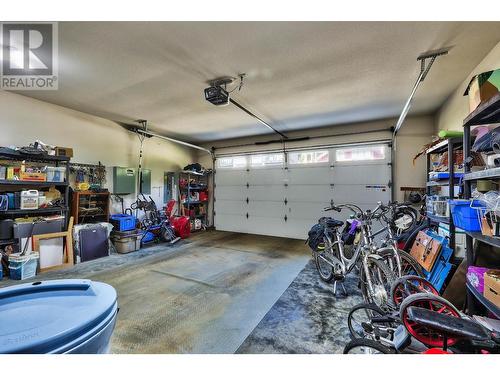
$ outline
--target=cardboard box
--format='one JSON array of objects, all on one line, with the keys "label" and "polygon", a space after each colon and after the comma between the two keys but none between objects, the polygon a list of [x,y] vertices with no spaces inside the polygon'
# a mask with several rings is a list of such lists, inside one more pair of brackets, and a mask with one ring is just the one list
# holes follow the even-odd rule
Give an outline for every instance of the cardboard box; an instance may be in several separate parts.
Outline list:
[{"label": "cardboard box", "polygon": [[69,158],[73,157],[73,149],[71,148],[65,147],[61,147],[57,146],[56,148],[55,146],[55,155],[58,156],[62,156],[69,157]]},{"label": "cardboard box", "polygon": [[474,111],[480,104],[487,101],[500,92],[500,69],[496,69],[496,70],[485,72],[473,77],[466,90],[464,96],[469,96],[469,113]]},{"label": "cardboard box", "polygon": [[32,181],[45,182],[46,180],[46,174],[41,172],[20,172],[19,176],[21,181]]},{"label": "cardboard box", "polygon": [[484,274],[489,271],[489,269],[484,267],[469,266],[467,270],[467,272],[466,277],[470,284],[475,288],[482,294],[484,294]]},{"label": "cardboard box", "polygon": [[494,304],[498,307],[500,307],[500,270],[490,270],[484,274],[484,297]]}]

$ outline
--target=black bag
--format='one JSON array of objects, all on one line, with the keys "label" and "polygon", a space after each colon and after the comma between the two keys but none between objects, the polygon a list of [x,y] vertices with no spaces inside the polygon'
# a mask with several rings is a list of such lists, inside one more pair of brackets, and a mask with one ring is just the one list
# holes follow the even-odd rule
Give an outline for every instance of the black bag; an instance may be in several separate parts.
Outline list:
[{"label": "black bag", "polygon": [[201,164],[197,163],[193,163],[188,165],[183,168],[186,171],[191,171],[200,172],[202,171],[202,167]]},{"label": "black bag", "polygon": [[319,244],[323,243],[324,232],[325,226],[319,223],[317,224],[316,224],[312,227],[311,228],[308,233],[308,238],[306,242],[313,251],[319,251],[323,250],[319,248]]}]

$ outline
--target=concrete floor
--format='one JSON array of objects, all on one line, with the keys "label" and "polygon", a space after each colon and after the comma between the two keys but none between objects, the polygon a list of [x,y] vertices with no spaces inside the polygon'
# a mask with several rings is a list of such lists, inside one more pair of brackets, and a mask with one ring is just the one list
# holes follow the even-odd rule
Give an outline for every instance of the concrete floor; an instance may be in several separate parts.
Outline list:
[{"label": "concrete floor", "polygon": [[344,283],[347,292],[347,296],[340,292],[340,286],[336,297],[333,293],[333,285],[322,281],[319,277],[313,260],[311,259],[305,267],[269,311],[240,347],[236,353],[261,354],[323,354],[342,353],[345,345],[351,340],[347,322],[348,313],[353,306],[363,301],[358,284],[359,276],[353,273],[349,274]]},{"label": "concrete floor", "polygon": [[[47,272],[31,280],[70,278],[85,278],[108,283],[117,289],[120,310],[111,346],[111,353],[234,353],[304,267],[311,257],[303,241],[271,237],[211,231],[194,235],[189,239],[172,246],[158,245],[125,255],[114,254],[109,257],[77,265],[69,270]],[[3,281],[0,286],[12,285],[14,281]]]}]

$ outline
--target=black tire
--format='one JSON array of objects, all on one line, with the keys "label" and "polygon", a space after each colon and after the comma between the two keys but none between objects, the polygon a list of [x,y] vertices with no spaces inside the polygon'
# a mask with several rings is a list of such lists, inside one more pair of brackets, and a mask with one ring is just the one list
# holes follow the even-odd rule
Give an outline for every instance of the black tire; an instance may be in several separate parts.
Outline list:
[{"label": "black tire", "polygon": [[[425,276],[423,272],[422,268],[414,258],[409,254],[399,249],[397,251],[401,264],[402,272],[401,276],[410,275],[415,275],[421,277]],[[383,249],[377,253],[382,257],[390,270],[394,273],[395,277],[398,277],[399,275],[396,269],[397,268],[396,263],[394,259],[394,253],[392,249]]]},{"label": "black tire", "polygon": [[175,233],[173,229],[174,228],[169,227],[168,228],[166,224],[161,227],[160,234],[163,241],[168,242],[172,241],[175,237]]},{"label": "black tire", "polygon": [[396,301],[395,295],[397,288],[398,288],[402,285],[408,281],[413,280],[420,280],[423,284],[427,284],[426,289],[430,293],[437,295],[439,295],[439,293],[429,281],[423,277],[422,277],[415,275],[406,275],[399,278],[392,284],[390,297],[392,302],[395,306],[399,306],[399,305]]},{"label": "black tire", "polygon": [[[387,315],[384,311],[376,305],[367,303],[362,303],[353,307],[350,311],[348,315],[348,326],[352,339],[366,338],[370,337],[370,333],[365,331],[363,326],[363,335],[360,334],[358,326],[356,328],[355,319],[356,321],[355,315],[358,311],[365,310],[365,312],[369,311],[370,313],[366,313],[368,321],[370,317],[377,316],[379,317]],[[382,323],[378,325],[387,327],[394,328],[394,324],[388,323]],[[365,324],[374,325],[370,322],[361,322],[361,325]]]},{"label": "black tire", "polygon": [[422,299],[429,300],[433,300],[443,304],[448,308],[454,312],[456,316],[461,316],[460,311],[450,302],[444,298],[433,294],[427,293],[418,293],[413,295],[412,295],[407,298],[401,303],[400,308],[400,316],[401,320],[403,320],[407,309],[418,301]]},{"label": "black tire", "polygon": [[[333,267],[325,263],[319,256],[320,252],[315,251],[314,254],[315,261],[316,267],[320,277],[323,281],[328,283],[332,281],[334,277],[334,271]],[[320,263],[323,262],[324,264]]]},{"label": "black tire", "polygon": [[377,278],[382,277],[382,280],[374,280],[376,285],[377,292],[385,294],[378,295],[379,299],[374,299],[374,297],[369,295],[367,287],[366,277],[363,264],[360,266],[362,271],[361,274],[361,289],[365,302],[377,305],[382,308],[386,306],[390,303],[390,293],[391,287],[396,278],[394,274],[385,263],[382,259],[372,257],[368,257],[368,268],[376,272]]},{"label": "black tire", "polygon": [[[344,348],[343,354],[395,354],[395,351],[387,347],[376,341],[368,339],[354,339],[347,344]],[[373,353],[365,352],[367,353],[355,353],[355,351],[360,349],[365,348],[369,350],[373,350]]]},{"label": "black tire", "polygon": [[417,276],[421,277],[425,277],[422,266],[408,253],[404,251],[398,249],[398,254],[401,260],[402,266],[402,274],[401,276],[411,275],[413,273]]},{"label": "black tire", "polygon": [[[408,253],[402,250],[398,249],[397,252],[400,259],[402,271],[401,276],[411,275],[415,275],[421,277],[425,277],[423,269],[417,261]],[[388,249],[381,250],[379,253],[384,259],[397,278],[399,276],[392,267],[396,268],[395,262],[391,262],[391,258],[393,258],[394,254],[392,250]]]},{"label": "black tire", "polygon": [[[461,314],[455,306],[445,299],[436,295],[428,293],[417,293],[406,298],[400,305],[400,317],[401,321],[408,333],[423,344],[429,347],[442,347],[444,339],[439,331],[426,326],[415,323],[412,326],[408,320],[408,309],[413,306],[420,307],[434,311],[438,308],[440,313],[457,317],[461,317]],[[451,337],[448,336],[448,346],[452,346],[457,342],[457,338]],[[417,328],[415,328],[415,324],[417,324]]]}]

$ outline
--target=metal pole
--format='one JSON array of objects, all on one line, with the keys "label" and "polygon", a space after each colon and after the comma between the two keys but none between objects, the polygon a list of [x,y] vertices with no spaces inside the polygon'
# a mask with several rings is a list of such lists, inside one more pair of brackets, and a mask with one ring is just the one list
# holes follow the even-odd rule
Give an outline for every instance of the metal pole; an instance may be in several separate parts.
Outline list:
[{"label": "metal pole", "polygon": [[183,145],[187,147],[193,148],[206,152],[210,154],[212,153],[211,151],[205,148],[186,142],[175,139],[165,136],[154,133],[140,129],[135,129],[134,131],[140,134],[146,135],[159,138],[162,139],[179,144]]},{"label": "metal pole", "polygon": [[[437,57],[448,54],[450,47],[446,47],[436,50],[428,51],[420,55],[417,59],[417,61],[420,61],[421,65],[420,73],[404,106],[402,111],[395,126],[394,135],[396,135],[403,123],[410,109],[412,100],[419,86],[425,79],[430,69]],[[426,65],[426,60],[430,58],[430,62]]]},{"label": "metal pole", "polygon": [[245,112],[273,131],[277,134],[281,136],[282,138],[287,139],[288,137],[284,134],[277,130],[259,117],[247,109],[231,98],[228,100],[237,107]]},{"label": "metal pole", "polygon": [[424,72],[422,69],[414,85],[409,97],[406,102],[401,113],[395,126],[394,135],[398,132],[402,125],[410,109],[412,100],[424,76]]}]

